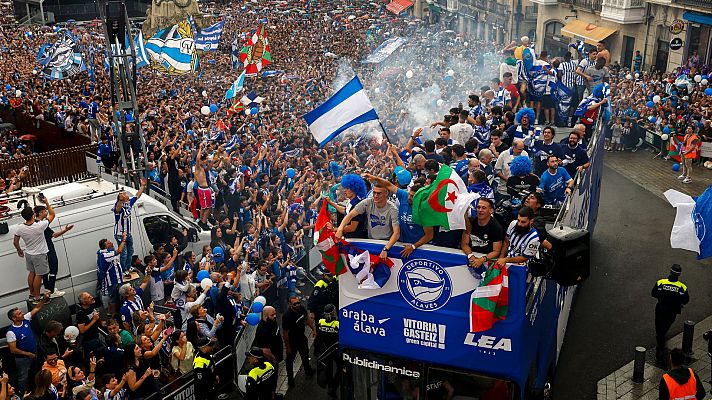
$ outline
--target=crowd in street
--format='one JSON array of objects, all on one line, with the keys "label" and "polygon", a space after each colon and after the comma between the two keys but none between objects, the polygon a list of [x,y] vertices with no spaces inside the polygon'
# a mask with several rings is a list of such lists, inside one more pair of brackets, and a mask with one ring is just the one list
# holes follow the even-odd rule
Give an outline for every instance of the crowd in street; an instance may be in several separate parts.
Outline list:
[{"label": "crowd in street", "polygon": [[[266,302],[248,361],[261,371],[268,391],[274,391],[277,374],[265,372],[285,361],[291,385],[294,379],[293,360],[300,354],[307,375],[312,375],[305,329],[323,337],[321,321],[333,328],[334,282],[326,273],[306,304],[300,286],[305,256],[323,199],[328,202],[337,236],[384,239],[386,253],[397,240],[404,246],[403,256],[428,243],[462,250],[478,275],[488,261],[525,263],[551,245],[546,239],[543,208],[557,209],[575,187],[575,177],[591,166],[586,149],[598,124],[602,124],[610,151],[638,149],[647,129],[658,132],[683,160],[683,183],[691,179],[692,161],[699,159],[698,142],[712,140],[712,92],[707,83],[708,66],[691,65],[667,72],[627,70],[611,62],[606,46],[573,46],[562,56],[533,51],[529,37],[495,52],[491,43],[444,33],[420,21],[392,15],[382,5],[311,0],[298,6],[290,1],[275,7],[247,3],[244,9],[223,1],[214,5],[226,22],[219,51],[202,54],[201,73],[167,77],[144,68],[138,71],[139,115],[126,123],[130,132],[140,123],[148,152],[135,156],[145,162],[147,173],[137,194],[120,194],[115,206],[115,237],[98,238],[98,292],[80,294],[76,325],[81,339],[53,320],[40,332],[30,331],[29,322],[49,298],[64,295],[53,289],[51,247],[52,233],[45,237],[54,212],[50,203],[22,212],[28,228],[16,236],[16,246],[29,267],[32,311],[11,310],[7,339],[16,362],[16,372],[1,379],[0,399],[14,399],[29,391],[33,399],[143,399],[179,376],[196,368],[206,394],[212,386],[211,354],[231,344],[248,323],[247,315],[260,295]],[[95,82],[84,73],[62,80],[45,80],[37,74],[36,52],[55,32],[49,27],[0,27],[0,104],[15,111],[58,124],[62,129],[89,136],[98,143],[97,160],[108,170],[124,170],[119,161],[116,109],[111,103],[108,77],[98,55]],[[211,231],[211,242],[200,255],[185,250],[186,234],[168,237],[149,254],[134,254],[130,229],[132,207],[147,185],[165,192],[175,209],[188,208],[201,228]],[[368,124],[352,130],[320,149],[300,117],[331,95],[345,75],[357,72],[380,116],[389,140]],[[240,72],[231,69],[230,43],[265,19],[274,64],[265,68],[280,72],[270,77],[246,78],[245,89],[264,98],[257,114],[228,114],[229,105],[222,97]],[[444,167],[451,168],[478,197],[467,214],[467,229],[450,231],[440,228],[413,224],[412,196],[430,184]],[[408,36],[409,41],[381,65],[363,65],[359,62],[387,37]],[[102,40],[98,28],[71,26],[85,47]],[[27,154],[15,137],[0,138],[3,154]],[[16,189],[22,184],[17,172],[6,180],[4,187]],[[124,283],[130,268],[137,272],[136,285]],[[220,103],[219,110],[203,116],[201,107]],[[534,56],[530,67],[521,54],[525,48]],[[558,130],[569,132],[562,140],[554,139]]]}]

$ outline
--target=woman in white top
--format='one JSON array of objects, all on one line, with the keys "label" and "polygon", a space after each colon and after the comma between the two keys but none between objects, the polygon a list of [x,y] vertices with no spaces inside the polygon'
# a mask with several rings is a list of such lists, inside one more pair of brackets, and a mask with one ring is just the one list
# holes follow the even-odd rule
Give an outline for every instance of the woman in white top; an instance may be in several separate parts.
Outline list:
[{"label": "woman in white top", "polygon": [[182,375],[190,372],[193,368],[194,349],[192,343],[189,342],[185,333],[181,331],[175,331],[171,337],[173,345],[171,352],[171,361],[170,361],[173,371],[180,373]]}]

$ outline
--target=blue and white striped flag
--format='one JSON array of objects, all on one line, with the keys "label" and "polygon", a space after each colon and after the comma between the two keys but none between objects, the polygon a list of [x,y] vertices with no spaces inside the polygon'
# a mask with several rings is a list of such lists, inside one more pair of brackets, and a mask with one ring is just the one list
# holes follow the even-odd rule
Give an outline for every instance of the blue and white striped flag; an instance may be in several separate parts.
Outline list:
[{"label": "blue and white striped flag", "polygon": [[191,23],[186,19],[171,27],[161,30],[148,40],[145,46],[147,52],[151,60],[153,68],[163,73],[170,75],[180,75],[197,71],[199,67],[198,57],[196,52],[194,36]]},{"label": "blue and white striped flag", "polygon": [[373,106],[367,96],[359,79],[356,75],[354,78],[321,105],[303,116],[316,141],[322,146],[350,127],[372,120],[378,120],[378,116]]},{"label": "blue and white striped flag", "polygon": [[195,43],[197,50],[206,51],[216,51],[218,47],[221,35],[223,31],[224,25],[224,21],[221,21],[204,29],[196,36]]},{"label": "blue and white striped flag", "polygon": [[242,91],[244,87],[245,72],[243,69],[243,71],[238,78],[231,86],[227,91],[227,92],[225,96],[226,99],[231,99],[235,97],[236,95]]},{"label": "blue and white striped flag", "polygon": [[139,31],[134,38],[134,42],[136,50],[136,68],[138,69],[150,65],[150,62],[148,54],[146,50],[143,37],[140,31]]}]

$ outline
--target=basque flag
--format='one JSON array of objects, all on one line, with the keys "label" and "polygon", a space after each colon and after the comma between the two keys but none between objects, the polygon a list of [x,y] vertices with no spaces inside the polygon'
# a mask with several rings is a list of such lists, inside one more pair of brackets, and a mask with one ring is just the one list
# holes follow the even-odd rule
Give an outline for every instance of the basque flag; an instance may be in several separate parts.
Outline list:
[{"label": "basque flag", "polygon": [[321,147],[350,127],[372,120],[378,120],[378,116],[373,106],[367,96],[359,79],[356,75],[354,78],[321,105],[303,116],[312,134]]}]

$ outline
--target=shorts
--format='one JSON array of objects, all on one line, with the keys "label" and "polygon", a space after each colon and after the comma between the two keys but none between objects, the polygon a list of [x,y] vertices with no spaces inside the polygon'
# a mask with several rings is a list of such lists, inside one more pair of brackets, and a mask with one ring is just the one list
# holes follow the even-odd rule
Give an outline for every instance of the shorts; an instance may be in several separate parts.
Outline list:
[{"label": "shorts", "polygon": [[199,187],[197,190],[197,197],[199,206],[201,210],[204,209],[212,208],[213,204],[212,196],[212,192],[210,188],[203,188]]},{"label": "shorts", "polygon": [[25,253],[24,256],[26,263],[26,267],[28,271],[36,274],[37,275],[46,275],[50,272],[48,259],[48,255],[46,254],[33,255]]},{"label": "shorts", "polygon": [[108,287],[107,293],[110,305],[111,304],[117,305],[120,304],[120,297],[118,289],[119,289],[120,284],[116,284]]},{"label": "shorts", "polygon": [[555,106],[554,100],[552,95],[548,94],[541,97],[542,99],[542,104],[543,108],[548,109],[553,109]]},{"label": "shorts", "polygon": [[612,136],[611,141],[612,144],[620,144],[621,142],[621,137],[619,136]]}]

